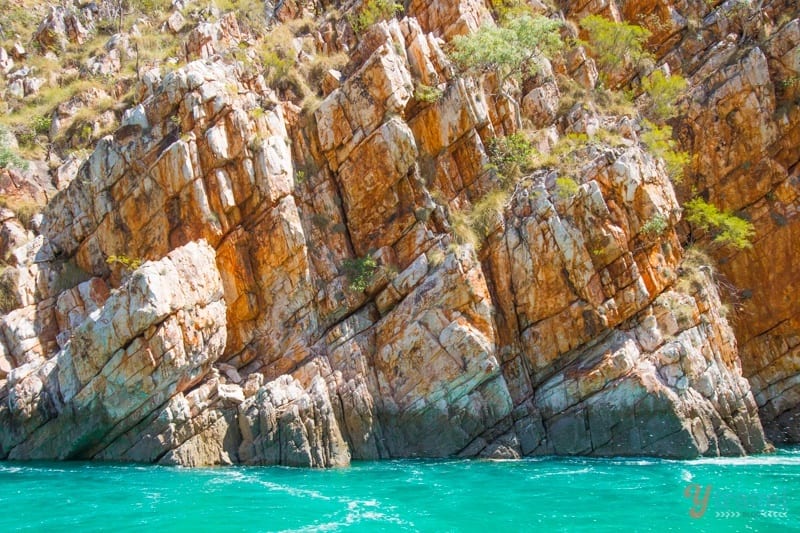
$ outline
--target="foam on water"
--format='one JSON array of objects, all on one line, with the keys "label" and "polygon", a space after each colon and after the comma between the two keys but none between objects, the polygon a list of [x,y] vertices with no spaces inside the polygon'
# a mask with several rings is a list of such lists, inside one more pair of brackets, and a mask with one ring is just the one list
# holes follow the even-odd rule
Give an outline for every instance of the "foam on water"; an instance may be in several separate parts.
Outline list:
[{"label": "foam on water", "polygon": [[599,459],[577,458],[537,458],[518,461],[394,461],[355,463],[352,467],[325,471],[274,467],[192,469],[77,463],[0,463],[0,532],[77,530],[82,531],[272,531],[295,532],[359,531],[496,531],[538,530],[603,531],[784,531],[800,525],[800,498],[796,489],[800,471],[800,449],[787,449],[770,456],[672,461],[644,458]]}]

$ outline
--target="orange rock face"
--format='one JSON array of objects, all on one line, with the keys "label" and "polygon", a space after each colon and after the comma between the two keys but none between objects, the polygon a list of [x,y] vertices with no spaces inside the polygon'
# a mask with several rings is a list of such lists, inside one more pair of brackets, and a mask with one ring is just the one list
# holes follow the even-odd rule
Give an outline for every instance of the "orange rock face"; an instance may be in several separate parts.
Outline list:
[{"label": "orange rock face", "polygon": [[[685,265],[677,231],[681,208],[663,166],[639,145],[629,119],[601,116],[577,108],[565,118],[564,130],[595,133],[601,123],[623,140],[613,147],[593,138],[580,149],[568,184],[556,170],[539,170],[522,178],[487,215],[480,248],[463,235],[457,218],[474,212],[501,184],[486,155],[490,138],[518,129],[517,108],[544,124],[560,103],[551,78],[528,90],[529,106],[492,93],[492,81],[456,78],[439,39],[473,30],[491,17],[482,2],[411,2],[408,18],[380,23],[363,35],[342,78],[313,113],[301,115],[259,79],[244,80],[237,64],[214,54],[241,37],[230,17],[192,32],[189,53],[198,59],[143,88],[143,103],[126,113],[121,129],[102,140],[69,186],[49,203],[39,237],[14,251],[17,308],[0,319],[0,425],[0,457],[97,458],[190,465],[241,463],[324,467],[347,464],[351,459],[454,455],[500,457],[546,454],[697,456],[759,452],[769,449],[757,414],[773,408],[779,425],[787,397],[773,392],[776,375],[792,375],[793,342],[780,343],[777,358],[748,341],[740,347],[762,356],[743,365],[709,270]],[[734,105],[746,124],[778,102],[766,87],[772,53],[752,50],[740,65],[752,65],[747,76],[716,68],[718,81],[702,87],[721,102],[747,87]],[[785,161],[793,150],[773,123],[750,139],[765,144],[762,168],[771,170],[761,197],[735,186],[729,190],[754,210],[776,183],[775,203],[796,201]],[[735,156],[711,152],[694,162],[700,170],[733,173],[743,165]],[[726,128],[694,108],[701,134],[730,135]],[[440,88],[441,98],[426,102],[414,96],[419,82]],[[60,267],[68,259],[90,279],[62,279]],[[732,256],[723,268],[732,272],[750,253]],[[755,399],[741,372],[752,375]],[[748,339],[759,339],[761,321]]]},{"label": "orange rock face", "polygon": [[[719,208],[740,214],[755,224],[756,234],[752,248],[741,252],[724,249],[714,251],[720,270],[738,294],[733,297],[736,313],[733,324],[738,339],[744,374],[751,381],[769,437],[777,442],[797,442],[798,384],[796,377],[800,372],[793,349],[798,315],[797,241],[798,225],[798,163],[800,159],[800,116],[797,79],[800,68],[800,12],[795,2],[777,0],[758,3],[758,9],[728,2],[715,6],[678,2],[616,2],[623,18],[648,27],[653,33],[651,44],[659,60],[689,79],[690,93],[678,118],[677,136],[694,157],[679,196],[701,195]],[[582,4],[569,8],[576,14],[587,10]],[[589,11],[596,12],[601,8],[592,4]]]}]

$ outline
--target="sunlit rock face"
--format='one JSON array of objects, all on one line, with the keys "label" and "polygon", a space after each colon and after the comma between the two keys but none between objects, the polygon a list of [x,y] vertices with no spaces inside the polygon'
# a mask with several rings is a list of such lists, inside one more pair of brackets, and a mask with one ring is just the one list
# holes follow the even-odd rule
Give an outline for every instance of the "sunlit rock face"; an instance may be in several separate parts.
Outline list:
[{"label": "sunlit rock face", "polygon": [[[680,187],[680,196],[699,194],[722,209],[738,213],[755,224],[756,234],[752,248],[741,252],[719,249],[714,252],[722,274],[736,290],[731,296],[736,312],[732,324],[737,338],[744,375],[750,382],[768,438],[778,443],[799,442],[798,409],[800,405],[800,370],[797,347],[800,331],[798,298],[797,243],[800,221],[798,217],[798,163],[800,159],[800,112],[797,81],[800,70],[800,11],[795,1],[776,0],[757,3],[753,8],[734,2],[611,2],[619,18],[646,25],[654,34],[650,44],[656,45],[658,60],[689,79],[690,91],[677,120],[677,133],[685,148],[694,155],[686,180]],[[598,10],[599,4],[586,6],[568,3],[567,10]]]},{"label": "sunlit rock face", "polygon": [[[721,271],[751,291],[752,320],[726,320],[712,270],[685,260],[679,236],[679,199],[662,165],[640,146],[629,118],[570,112],[564,130],[590,133],[601,125],[624,139],[616,148],[595,142],[581,151],[573,185],[566,189],[555,171],[541,170],[523,178],[491,216],[480,244],[460,238],[452,213],[471,210],[499,185],[486,151],[491,138],[515,132],[520,116],[546,131],[559,106],[558,87],[546,76],[515,103],[500,97],[491,82],[455,77],[441,40],[473,31],[492,17],[482,2],[412,2],[406,17],[378,24],[361,36],[343,76],[330,82],[320,105],[306,114],[222,51],[247,39],[231,16],[187,33],[187,65],[164,75],[145,73],[140,105],[127,112],[120,128],[101,141],[67,186],[49,202],[37,237],[8,232],[16,307],[0,319],[0,456],[7,458],[92,458],[195,466],[231,463],[329,467],[360,459],[457,456],[514,457],[543,454],[648,455],[681,458],[752,453],[769,449],[759,417],[774,440],[792,424],[796,301],[778,300],[768,310],[757,307],[772,286],[791,294],[795,190],[796,108],[781,116],[774,81],[798,72],[785,58],[797,45],[792,24],[786,24],[764,44],[721,61],[726,43],[702,51],[703,61],[691,69],[693,95],[677,129],[695,151],[692,179],[724,206],[749,211],[760,232],[753,250],[725,257]],[[589,86],[598,79],[593,63],[574,57],[573,71]],[[688,44],[665,35],[655,37],[666,59]],[[415,96],[419,84],[439,87],[442,96],[426,103]],[[742,116],[720,123],[709,114],[727,103]],[[633,17],[632,2],[603,6],[613,17]],[[697,148],[711,137],[727,142],[724,152]],[[764,182],[755,194],[743,180],[757,174]],[[649,230],[652,220],[664,222],[659,232]]]}]

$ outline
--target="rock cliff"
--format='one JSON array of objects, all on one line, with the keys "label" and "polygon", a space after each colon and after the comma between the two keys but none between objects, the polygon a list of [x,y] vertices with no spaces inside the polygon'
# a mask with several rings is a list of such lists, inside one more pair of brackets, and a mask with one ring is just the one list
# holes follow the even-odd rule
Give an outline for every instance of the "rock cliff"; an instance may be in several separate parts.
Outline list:
[{"label": "rock cliff", "polygon": [[[546,66],[509,96],[492,76],[461,76],[446,54],[448,40],[493,22],[490,2],[462,0],[455,2],[409,2],[404,13],[354,34],[351,19],[328,12],[321,30],[294,48],[297,58],[325,51],[347,51],[347,65],[325,73],[319,105],[300,108],[295,88],[264,77],[247,54],[252,34],[230,13],[182,33],[183,66],[141,71],[138,101],[62,184],[28,234],[11,213],[2,224],[8,267],[1,276],[10,309],[0,320],[0,458],[104,459],[194,466],[231,463],[330,467],[361,459],[456,456],[509,458],[543,454],[697,456],[760,453],[774,442],[796,441],[799,392],[794,264],[800,119],[793,84],[800,69],[800,25],[796,6],[767,1],[762,20],[740,16],[732,27],[723,15],[730,2],[613,2],[558,6],[569,20],[592,12],[632,20],[662,18],[650,42],[659,60],[689,78],[691,90],[675,123],[677,136],[693,154],[686,180],[675,190],[664,165],[640,140],[641,128],[632,117],[580,105],[563,108],[555,72],[592,85],[598,80],[594,62],[584,54]],[[758,233],[751,250],[714,249],[721,272],[684,244],[709,238],[682,223],[680,202],[691,188],[752,219]],[[525,172],[509,189],[491,159],[495,140],[519,131],[525,123],[537,131],[540,147],[563,158]],[[280,9],[266,2],[277,29],[305,15],[323,13],[326,2],[288,2]],[[86,31],[78,20],[61,33],[47,30],[65,16],[54,9],[36,34],[63,44]],[[730,323],[717,286],[722,278],[741,288]],[[576,138],[585,139],[565,153],[556,147]],[[422,97],[420,87],[436,88],[436,98]]]},{"label": "rock cliff", "polygon": [[[768,1],[758,2],[672,2],[654,1],[580,5],[565,1],[568,16],[597,11],[643,24],[654,32],[651,42],[660,61],[689,78],[691,88],[676,126],[678,137],[693,156],[686,182],[679,187],[679,195],[699,194],[722,208],[738,213],[754,223],[757,232],[751,250],[714,249],[722,275],[731,285],[728,296],[738,312],[732,323],[739,343],[744,375],[751,383],[768,437],[776,442],[799,442],[798,409],[800,405],[800,368],[797,363],[798,312],[796,259],[798,252],[798,164],[800,157],[800,110],[798,106],[800,63],[800,30],[797,5],[793,1]],[[703,241],[704,235],[692,234],[687,239]]]}]

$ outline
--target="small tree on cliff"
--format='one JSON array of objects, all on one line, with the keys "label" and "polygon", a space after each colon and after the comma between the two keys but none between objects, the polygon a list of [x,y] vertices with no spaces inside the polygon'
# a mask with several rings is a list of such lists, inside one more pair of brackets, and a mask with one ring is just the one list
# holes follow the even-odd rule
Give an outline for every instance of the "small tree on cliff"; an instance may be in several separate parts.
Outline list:
[{"label": "small tree on cliff", "polygon": [[601,77],[606,84],[612,82],[617,85],[623,83],[628,69],[637,68],[644,60],[652,60],[653,56],[644,47],[651,35],[650,31],[640,26],[623,22],[615,22],[598,15],[590,15],[580,20],[580,24],[588,34],[588,43],[585,43],[594,55],[601,72]]},{"label": "small tree on cliff", "polygon": [[506,81],[513,79],[519,81],[525,76],[530,76],[539,72],[541,59],[550,57],[563,46],[558,31],[563,23],[545,17],[526,14],[512,19],[508,19],[500,26],[485,25],[475,33],[471,35],[455,37],[452,42],[453,46],[451,57],[464,73],[477,75],[495,71],[498,76],[498,85],[501,92]]},{"label": "small tree on cliff", "polygon": [[751,241],[755,235],[755,230],[753,224],[730,213],[721,211],[715,206],[698,197],[684,203],[685,219],[691,224],[711,234],[714,243],[724,246],[728,245],[740,250],[752,247]]},{"label": "small tree on cliff", "polygon": [[644,111],[651,119],[661,122],[663,122],[673,117],[678,113],[676,103],[685,92],[687,88],[688,84],[686,79],[679,75],[667,75],[661,70],[656,70],[642,80],[642,88],[647,96],[647,106]]},{"label": "small tree on cliff", "polygon": [[499,20],[505,20],[522,15],[530,14],[530,7],[526,0],[491,0],[490,3],[491,8],[495,16]]}]

